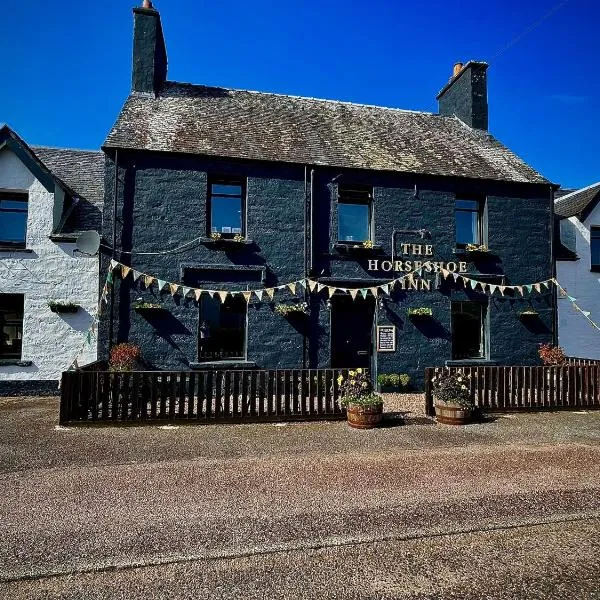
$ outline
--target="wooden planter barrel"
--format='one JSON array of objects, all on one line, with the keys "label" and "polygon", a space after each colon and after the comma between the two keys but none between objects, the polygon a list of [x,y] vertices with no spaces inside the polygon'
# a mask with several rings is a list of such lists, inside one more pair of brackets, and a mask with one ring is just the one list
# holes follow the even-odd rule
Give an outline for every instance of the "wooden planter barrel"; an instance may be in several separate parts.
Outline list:
[{"label": "wooden planter barrel", "polygon": [[473,407],[466,407],[456,404],[448,403],[438,400],[437,400],[435,404],[436,421],[443,424],[456,425],[464,425],[470,422],[472,418],[473,411]]},{"label": "wooden planter barrel", "polygon": [[363,429],[369,429],[377,427],[380,423],[382,419],[383,403],[371,406],[366,406],[351,404],[347,406],[347,420],[349,425],[354,428]]}]

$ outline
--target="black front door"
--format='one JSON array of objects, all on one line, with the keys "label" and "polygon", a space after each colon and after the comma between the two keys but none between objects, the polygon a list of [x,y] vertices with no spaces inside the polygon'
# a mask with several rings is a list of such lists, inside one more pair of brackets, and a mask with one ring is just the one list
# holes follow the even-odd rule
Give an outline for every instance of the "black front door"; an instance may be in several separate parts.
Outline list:
[{"label": "black front door", "polygon": [[375,300],[372,296],[365,299],[358,295],[354,301],[348,294],[341,296],[334,296],[331,300],[331,368],[355,368],[360,367],[367,368],[371,367],[371,361],[373,341],[373,328],[375,308]]}]

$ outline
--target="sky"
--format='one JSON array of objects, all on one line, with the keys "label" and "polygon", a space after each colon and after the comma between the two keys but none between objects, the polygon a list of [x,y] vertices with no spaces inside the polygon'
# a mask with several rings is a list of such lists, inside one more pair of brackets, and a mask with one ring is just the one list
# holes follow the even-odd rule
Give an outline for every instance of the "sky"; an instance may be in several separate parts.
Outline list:
[{"label": "sky", "polygon": [[[578,188],[600,181],[599,141],[600,137],[600,77],[597,23],[600,16],[600,5],[592,0],[500,0],[453,2],[409,2],[398,0],[209,1],[205,0],[155,0],[154,4],[161,14],[168,55],[170,80],[437,112],[436,95],[450,77],[453,63],[470,59],[488,61],[488,92],[490,132],[548,179],[565,187]],[[51,3],[40,0],[2,0],[0,7],[3,34],[0,38],[0,122],[7,122],[28,144],[93,149],[100,148],[130,89],[133,15],[137,0],[61,0]]]}]

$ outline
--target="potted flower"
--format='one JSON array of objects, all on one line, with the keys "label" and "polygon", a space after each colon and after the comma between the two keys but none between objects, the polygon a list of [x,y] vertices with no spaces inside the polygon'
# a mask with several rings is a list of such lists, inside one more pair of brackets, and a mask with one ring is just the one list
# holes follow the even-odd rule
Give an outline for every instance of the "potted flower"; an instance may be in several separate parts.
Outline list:
[{"label": "potted flower", "polygon": [[71,302],[67,302],[51,300],[48,302],[48,306],[52,312],[59,313],[76,313],[79,309],[79,305]]},{"label": "potted flower", "polygon": [[564,352],[560,346],[554,346],[551,344],[540,344],[538,350],[538,354],[542,360],[545,366],[560,366],[565,363],[566,359]]},{"label": "potted flower", "polygon": [[454,425],[463,425],[467,423],[471,420],[474,409],[474,402],[470,390],[470,375],[464,372],[460,369],[456,371],[444,370],[436,373],[432,379],[433,387],[433,394],[435,401],[436,420],[440,423]]},{"label": "potted flower", "polygon": [[139,346],[131,343],[121,343],[112,347],[110,351],[109,366],[109,371],[114,372],[132,372],[140,363],[141,352]]},{"label": "potted flower", "polygon": [[371,382],[364,369],[359,368],[349,371],[346,380],[341,374],[338,378],[337,381],[341,388],[342,395],[339,403],[347,409],[347,420],[349,425],[354,428],[363,429],[370,429],[375,427],[381,422],[383,410],[383,402],[380,396],[373,392],[372,386]]},{"label": "potted flower", "polygon": [[428,307],[419,307],[417,308],[412,308],[408,310],[408,316],[413,319],[428,318],[432,318],[432,309]]},{"label": "potted flower", "polygon": [[407,387],[410,381],[410,376],[407,374],[389,373],[391,374],[380,374],[377,376],[378,392],[383,393],[391,393],[400,391],[400,389]]}]

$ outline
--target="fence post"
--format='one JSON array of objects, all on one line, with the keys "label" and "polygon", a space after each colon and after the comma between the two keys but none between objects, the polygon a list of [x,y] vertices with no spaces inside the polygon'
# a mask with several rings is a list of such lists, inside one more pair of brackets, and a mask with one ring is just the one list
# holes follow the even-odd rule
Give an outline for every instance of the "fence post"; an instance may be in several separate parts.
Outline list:
[{"label": "fence post", "polygon": [[425,368],[425,414],[432,417],[435,415],[435,411],[433,401],[432,378],[435,370],[431,368]]}]

